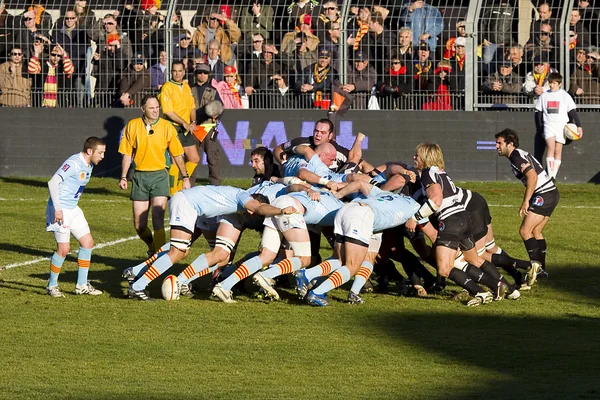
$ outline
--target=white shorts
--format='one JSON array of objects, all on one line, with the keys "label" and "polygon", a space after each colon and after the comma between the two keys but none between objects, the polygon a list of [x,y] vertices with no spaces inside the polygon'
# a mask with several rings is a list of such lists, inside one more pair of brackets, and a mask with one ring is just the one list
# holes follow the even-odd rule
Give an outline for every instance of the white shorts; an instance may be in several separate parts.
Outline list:
[{"label": "white shorts", "polygon": [[363,206],[356,202],[350,202],[339,209],[334,220],[334,234],[354,239],[363,243],[369,245],[373,233],[374,213],[370,206]]},{"label": "white shorts", "polygon": [[[293,214],[281,215],[265,218],[264,223],[265,226],[275,229],[282,233],[291,229],[295,228],[307,230],[307,226],[303,215],[299,212]],[[298,210],[297,201],[288,195],[284,195],[275,199],[272,204],[274,206],[282,209],[291,206]]]},{"label": "white shorts", "polygon": [[54,236],[57,243],[70,243],[70,233],[78,240],[90,232],[90,229],[86,219],[82,211],[78,206],[72,209],[63,209],[63,222],[62,227],[54,223],[54,206],[48,204],[46,211],[46,230],[54,233]]},{"label": "white shorts", "polygon": [[565,144],[566,140],[564,136],[564,124],[560,123],[548,123],[544,128],[544,139],[546,139],[554,137],[557,143]]},{"label": "white shorts", "polygon": [[186,197],[182,192],[178,192],[169,200],[168,207],[169,205],[170,225],[171,227],[176,226],[182,227],[193,233],[198,217],[196,210],[191,206]]}]

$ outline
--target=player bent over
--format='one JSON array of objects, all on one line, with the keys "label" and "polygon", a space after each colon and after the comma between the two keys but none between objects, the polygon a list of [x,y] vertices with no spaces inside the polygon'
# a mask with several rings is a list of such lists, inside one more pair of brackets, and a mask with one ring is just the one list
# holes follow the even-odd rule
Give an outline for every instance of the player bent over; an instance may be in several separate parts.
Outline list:
[{"label": "player bent over", "polygon": [[267,198],[261,195],[251,195],[241,189],[228,186],[198,186],[175,193],[169,202],[169,209],[171,232],[170,248],[167,253],[158,258],[146,271],[143,275],[139,277],[129,286],[128,297],[143,300],[150,300],[145,291],[148,284],[170,268],[174,264],[185,258],[188,254],[198,217],[212,217],[246,211],[264,216],[272,216],[293,213],[293,208],[282,209],[266,204]]},{"label": "player bent over", "polygon": [[553,181],[537,160],[529,153],[519,148],[519,138],[516,132],[510,129],[505,129],[495,135],[498,155],[507,157],[511,163],[511,167],[514,174],[525,185],[526,189],[519,213],[523,219],[520,229],[520,235],[523,240],[531,261],[532,267],[527,273],[528,277],[527,284],[532,287],[539,273],[545,273],[545,262],[547,245],[543,235],[543,230],[560,199],[560,194]]},{"label": "player bent over", "polygon": [[54,233],[57,244],[57,251],[51,256],[50,276],[47,288],[47,294],[53,297],[64,297],[58,286],[58,277],[65,258],[70,249],[70,233],[81,243],[78,254],[78,276],[75,290],[76,294],[102,295],[101,291],[94,288],[87,280],[92,250],[94,243],[89,226],[82,211],[78,206],[78,202],[85,187],[90,180],[93,167],[103,160],[106,149],[106,145],[102,139],[95,137],[89,137],[84,144],[82,152],[75,154],[67,159],[48,182],[50,197],[48,201],[46,212],[46,230]]}]

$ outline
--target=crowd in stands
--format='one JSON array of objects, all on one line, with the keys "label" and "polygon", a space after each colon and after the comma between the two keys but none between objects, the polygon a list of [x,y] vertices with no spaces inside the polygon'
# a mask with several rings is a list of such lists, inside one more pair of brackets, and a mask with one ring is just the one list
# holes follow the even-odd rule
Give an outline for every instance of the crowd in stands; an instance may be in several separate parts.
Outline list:
[{"label": "crowd in stands", "polygon": [[[463,110],[467,59],[472,57],[477,67],[479,102],[485,104],[529,104],[547,88],[547,75],[559,69],[561,2],[490,0],[485,3],[478,19],[477,54],[471,54],[466,45],[466,13],[468,2],[449,5],[442,1],[405,0],[376,6],[374,1],[356,0],[351,3],[348,20],[341,21],[341,2],[325,0],[281,0],[277,2],[230,0],[199,6],[181,3],[195,9],[191,18],[183,18],[189,10],[177,9],[167,25],[166,5],[157,0],[124,0],[109,11],[91,10],[86,1],[74,0],[54,19],[41,0],[34,0],[25,9],[8,12],[4,2],[0,3],[0,105],[18,107],[138,107],[143,94],[158,90],[169,78],[171,61],[183,60],[187,68],[189,85],[194,85],[198,74],[208,66],[211,84],[218,90],[228,108],[329,108],[334,93],[342,94],[355,109]],[[600,104],[599,3],[597,9],[590,1],[576,0],[569,19],[568,42],[563,44],[569,53],[570,71],[562,71],[570,80],[570,92],[578,104]],[[172,35],[171,60],[167,59],[167,35]],[[347,40],[343,44],[340,29],[347,26]]]}]

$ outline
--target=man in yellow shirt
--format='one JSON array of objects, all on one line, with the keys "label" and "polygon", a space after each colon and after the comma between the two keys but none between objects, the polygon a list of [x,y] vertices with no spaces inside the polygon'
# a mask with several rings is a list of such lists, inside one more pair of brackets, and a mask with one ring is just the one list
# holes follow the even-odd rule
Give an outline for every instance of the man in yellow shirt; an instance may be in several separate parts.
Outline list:
[{"label": "man in yellow shirt", "polygon": [[[195,114],[196,112],[194,99],[189,85],[184,80],[186,72],[183,62],[179,61],[172,62],[171,79],[162,86],[158,98],[164,114],[167,119],[172,122],[176,129],[181,143],[184,149],[186,161],[185,164],[185,170],[181,169],[183,176],[187,174],[190,179],[190,183],[193,187],[195,181],[193,173],[200,159],[196,141],[193,134],[196,128]],[[178,190],[177,186],[180,170],[177,166],[172,164],[168,174],[173,180],[170,192],[171,196]]]},{"label": "man in yellow shirt", "polygon": [[[166,151],[168,150],[177,166],[184,172],[185,168],[183,156],[184,150],[177,136],[177,132],[172,123],[164,119],[159,118],[160,112],[160,106],[156,97],[149,95],[142,98],[142,106],[143,116],[129,121],[124,130],[118,151],[123,155],[121,179],[118,186],[125,191],[128,187],[127,174],[133,160],[135,164],[135,171],[132,178],[132,188],[130,198],[132,202],[134,226],[136,231],[140,237],[147,245],[149,255],[153,254],[166,240],[164,225],[164,216],[169,194],[169,175],[167,168]],[[191,188],[189,176],[183,173],[183,189]],[[154,236],[148,227],[148,215],[151,207]]]}]

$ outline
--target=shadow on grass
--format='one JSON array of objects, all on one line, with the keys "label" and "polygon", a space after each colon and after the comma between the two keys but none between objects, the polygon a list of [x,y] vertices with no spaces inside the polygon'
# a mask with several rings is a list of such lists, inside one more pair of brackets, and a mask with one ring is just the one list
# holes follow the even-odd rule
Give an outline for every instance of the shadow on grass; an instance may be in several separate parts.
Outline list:
[{"label": "shadow on grass", "polygon": [[[499,399],[600,398],[597,375],[597,349],[600,345],[600,319],[565,313],[564,318],[547,318],[529,315],[518,316],[494,315],[481,315],[479,310],[469,310],[464,313],[435,313],[395,312],[372,314],[363,320],[364,328],[379,338],[382,332],[388,335],[391,340],[410,341],[427,352],[435,352],[449,359],[450,369],[454,363],[458,369],[470,366],[492,371],[491,375],[483,373],[480,381],[466,382],[460,385],[466,388],[478,386],[478,390],[468,389],[459,393],[455,391],[433,394],[428,398],[463,399]],[[439,376],[430,376],[431,379],[445,379]],[[404,360],[418,364],[420,360]],[[378,398],[377,393],[373,393],[373,398]],[[459,382],[448,382],[455,386]],[[390,395],[382,392],[384,398]]]},{"label": "shadow on grass", "polygon": [[[11,184],[18,184],[30,187],[43,188],[47,188],[47,181],[33,178],[17,177],[0,177],[0,182]],[[119,192],[110,190],[105,188],[96,188],[86,187],[85,192],[86,195],[90,194],[111,195],[120,194]]]}]

